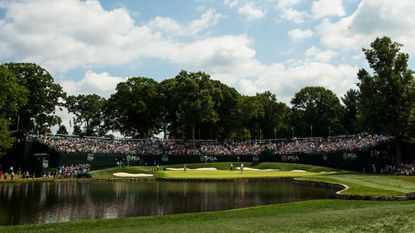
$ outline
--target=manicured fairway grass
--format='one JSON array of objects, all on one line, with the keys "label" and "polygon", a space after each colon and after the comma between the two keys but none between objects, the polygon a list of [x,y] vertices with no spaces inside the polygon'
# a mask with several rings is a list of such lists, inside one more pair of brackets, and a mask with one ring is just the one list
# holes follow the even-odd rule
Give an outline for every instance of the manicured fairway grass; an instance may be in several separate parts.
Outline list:
[{"label": "manicured fairway grass", "polygon": [[[310,172],[331,172],[336,170],[331,168],[319,166],[310,165],[302,164],[269,162],[256,163],[252,162],[244,162],[244,166],[246,167],[258,169],[277,169],[281,171],[302,170]],[[217,163],[204,163],[186,164],[186,167],[191,169],[200,168],[213,167],[219,170],[228,170],[229,172],[231,162],[219,162]],[[175,165],[169,165],[166,167],[177,168],[182,168],[185,166],[182,164],[177,164]],[[240,167],[241,162],[233,162],[234,168]]]},{"label": "manicured fairway grass", "polygon": [[261,178],[284,177],[296,177],[309,176],[318,173],[302,172],[275,171],[266,171],[268,172],[260,171],[243,171],[243,174],[239,171],[231,171],[233,172],[223,170],[213,171],[207,171],[190,170],[186,171],[167,171],[159,173],[159,177],[167,178],[194,179],[221,179],[225,177],[226,179],[241,178]]},{"label": "manicured fairway grass", "polygon": [[124,218],[107,220],[83,221],[55,224],[27,225],[0,227],[0,232],[80,232],[97,232],[101,233],[108,232],[186,232],[415,232],[415,201],[360,201],[338,200],[316,200],[284,204],[264,206],[242,209],[213,212],[143,217]]}]

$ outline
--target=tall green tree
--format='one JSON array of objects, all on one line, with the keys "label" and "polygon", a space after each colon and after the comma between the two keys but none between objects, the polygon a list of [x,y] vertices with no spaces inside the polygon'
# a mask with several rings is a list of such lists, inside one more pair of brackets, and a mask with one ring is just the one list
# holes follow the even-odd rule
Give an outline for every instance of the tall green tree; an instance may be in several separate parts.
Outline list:
[{"label": "tall green tree", "polygon": [[8,63],[4,65],[16,76],[18,83],[29,91],[27,105],[19,109],[19,111],[11,116],[13,127],[19,127],[20,130],[27,131],[47,132],[51,126],[56,125],[60,119],[55,114],[55,107],[63,105],[62,99],[66,97],[60,85],[55,83],[53,78],[48,71],[38,65],[31,63]]},{"label": "tall green tree", "polygon": [[162,106],[160,101],[159,84],[152,79],[143,77],[133,77],[124,82],[119,83],[116,88],[116,93],[109,98],[105,107],[104,113],[105,125],[110,129],[119,131],[124,134],[137,138],[146,138],[155,133],[158,133],[161,127],[161,120]]},{"label": "tall green tree", "polygon": [[26,88],[18,83],[18,81],[16,77],[6,66],[0,65],[0,116],[5,117],[10,115],[10,113],[14,113],[27,104],[27,100],[28,92]]},{"label": "tall green tree", "polygon": [[343,110],[338,97],[331,91],[323,87],[305,87],[295,94],[294,98],[291,101],[293,113],[292,116],[293,117],[292,122],[295,128],[296,136],[308,137],[309,136],[328,136],[330,130],[330,134],[336,134],[342,132],[341,118]]},{"label": "tall green tree", "polygon": [[[171,122],[171,128],[177,130],[180,128],[182,138],[195,140],[196,136],[196,128],[201,125],[206,124],[215,124],[219,119],[217,112],[215,110],[215,106],[213,96],[214,90],[214,86],[210,80],[210,76],[202,72],[190,73],[186,71],[181,71],[174,79],[173,81],[163,82],[163,96],[168,97],[169,101],[167,103],[169,106],[167,112],[168,119],[177,118]],[[190,129],[190,134],[186,134],[186,129]]]},{"label": "tall green tree", "polygon": [[102,126],[103,120],[103,110],[106,100],[96,94],[89,94],[87,95],[69,96],[66,101],[66,106],[69,112],[75,114],[74,124],[80,124],[84,126],[84,134],[90,136],[101,136],[105,133]]},{"label": "tall green tree", "polygon": [[238,107],[239,109],[239,120],[241,123],[240,131],[239,133],[240,137],[239,138],[244,140],[253,139],[260,139],[260,128],[259,119],[263,118],[265,113],[264,110],[264,106],[261,102],[259,97],[258,99],[257,96],[242,96],[241,100]]},{"label": "tall green tree", "polygon": [[289,126],[288,118],[290,110],[286,104],[277,101],[276,95],[268,91],[265,92],[256,94],[256,97],[262,105],[263,112],[263,116],[257,119],[261,132],[261,137],[271,139],[269,138],[274,138],[278,137],[278,133],[281,136],[286,136],[287,131]]},{"label": "tall green tree", "polygon": [[22,86],[17,82],[17,79],[13,73],[5,66],[1,65],[0,68],[0,132],[0,153],[4,152],[8,148],[12,145],[13,139],[11,136],[12,132],[10,129],[10,116],[14,114],[27,103],[27,99],[28,91]]},{"label": "tall green tree", "polygon": [[6,151],[9,147],[10,148],[14,140],[14,139],[12,136],[12,131],[9,130],[10,122],[10,121],[5,118],[0,118],[0,155],[3,155]]},{"label": "tall green tree", "polygon": [[388,37],[377,38],[371,44],[369,49],[363,49],[370,68],[373,70],[372,75],[364,69],[359,70],[357,75],[359,80],[358,86],[361,94],[360,103],[361,120],[365,130],[370,132],[387,134],[395,136],[397,140],[396,152],[398,161],[400,160],[400,141],[413,140],[415,132],[414,128],[415,116],[415,89],[413,71],[408,68],[409,55],[405,53],[400,52],[402,45],[393,41]]},{"label": "tall green tree", "polygon": [[358,119],[359,101],[360,95],[359,91],[354,89],[351,89],[347,91],[347,93],[341,99],[344,105],[343,124],[347,134],[354,134],[360,131],[359,128]]},{"label": "tall green tree", "polygon": [[73,130],[72,134],[75,135],[79,136],[83,136],[83,133],[81,127],[78,125],[74,124],[73,126]]},{"label": "tall green tree", "polygon": [[177,115],[177,106],[178,106],[175,102],[176,97],[177,93],[176,92],[177,80],[173,78],[167,79],[162,81],[159,86],[160,94],[161,112],[161,127],[163,131],[165,137],[174,138],[183,138],[184,136],[183,128]]},{"label": "tall green tree", "polygon": [[268,91],[261,93],[257,93],[256,96],[243,96],[239,104],[239,114],[238,121],[241,122],[240,129],[240,139],[262,139],[266,138],[268,139],[285,136],[288,126],[288,115],[290,110],[284,103],[278,102],[275,95]]},{"label": "tall green tree", "polygon": [[65,125],[60,125],[57,131],[57,134],[67,135],[68,133],[68,132]]},{"label": "tall green tree", "polygon": [[[217,113],[218,119],[216,122],[210,124],[208,131],[208,136],[204,138],[213,139],[211,138],[224,139],[236,139],[238,136],[238,130],[241,126],[241,122],[239,119],[239,111],[238,104],[241,98],[241,95],[235,89],[224,84],[217,80],[211,80],[213,87],[212,99],[213,98],[215,112]],[[214,127],[217,137],[213,137],[212,133]]]}]

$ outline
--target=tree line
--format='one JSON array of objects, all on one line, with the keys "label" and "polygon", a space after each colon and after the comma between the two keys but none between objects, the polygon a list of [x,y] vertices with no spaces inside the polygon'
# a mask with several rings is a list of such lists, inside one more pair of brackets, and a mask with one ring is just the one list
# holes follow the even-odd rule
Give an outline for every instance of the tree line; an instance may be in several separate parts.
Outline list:
[{"label": "tree line", "polygon": [[30,63],[6,63],[0,66],[0,150],[9,147],[12,142],[12,133],[16,131],[40,133],[49,133],[51,126],[60,125],[58,133],[67,133],[67,130],[55,113],[56,109],[65,107],[76,116],[70,122],[75,135],[102,136],[111,131],[119,131],[124,135],[136,138],[146,138],[164,131],[165,137],[189,140],[196,139],[238,140],[276,138],[307,137],[323,137],[342,134],[353,134],[361,132],[380,133],[396,136],[400,140],[410,140],[414,138],[415,114],[415,91],[413,71],[408,68],[409,55],[400,51],[402,45],[393,41],[387,37],[381,37],[371,43],[370,48],[363,50],[371,70],[362,69],[357,73],[358,81],[356,89],[351,89],[343,96],[339,98],[329,89],[322,87],[304,87],[297,92],[291,100],[291,107],[277,100],[276,95],[268,91],[251,96],[242,95],[236,90],[217,80],[212,80],[209,75],[203,72],[192,72],[182,71],[175,77],[159,82],[147,77],[132,77],[118,84],[114,92],[107,100],[95,94],[68,96],[54,80],[48,71],[38,65]]}]

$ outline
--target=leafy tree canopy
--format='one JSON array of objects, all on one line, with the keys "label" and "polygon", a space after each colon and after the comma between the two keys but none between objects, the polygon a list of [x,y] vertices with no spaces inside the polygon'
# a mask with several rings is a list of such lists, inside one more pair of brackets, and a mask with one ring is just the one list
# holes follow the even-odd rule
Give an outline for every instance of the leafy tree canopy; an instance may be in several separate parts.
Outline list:
[{"label": "leafy tree canopy", "polygon": [[66,129],[65,125],[62,125],[58,128],[57,133],[58,134],[67,135],[68,133],[67,129]]},{"label": "leafy tree canopy", "polygon": [[94,135],[103,135],[104,133],[102,129],[102,114],[103,108],[106,102],[105,99],[95,94],[90,94],[88,95],[69,96],[66,101],[66,106],[68,111],[75,114],[74,124],[83,124],[85,129],[84,132],[85,135],[93,136]]},{"label": "leafy tree canopy", "polygon": [[294,98],[291,101],[293,113],[293,123],[299,136],[320,136],[326,136],[330,133],[340,133],[342,129],[341,124],[341,116],[343,109],[337,96],[331,91],[323,87],[305,87],[295,94]]},{"label": "leafy tree canopy", "polygon": [[214,98],[215,86],[210,79],[210,76],[203,72],[189,73],[186,71],[182,71],[171,81],[163,82],[162,85],[163,95],[169,98],[168,103],[169,105],[167,113],[169,119],[176,118],[172,123],[171,128],[177,132],[180,130],[181,136],[185,137],[186,134],[184,129],[191,128],[190,133],[193,140],[195,139],[195,131],[197,125],[206,124],[214,124],[219,121],[219,117],[215,107]]},{"label": "leafy tree canopy", "polygon": [[160,99],[159,84],[152,79],[143,77],[133,77],[124,82],[119,83],[116,88],[116,93],[109,98],[104,110],[105,122],[108,127],[113,130],[118,130],[122,133],[131,136],[139,138],[145,138],[150,136],[158,131],[160,127],[161,115],[162,111]]},{"label": "leafy tree canopy", "polygon": [[17,112],[27,103],[27,99],[28,91],[22,86],[17,82],[17,79],[13,73],[4,66],[2,64],[0,67],[0,132],[0,152],[4,151],[12,145],[13,139],[11,136],[10,126],[10,122],[9,117]]},{"label": "leafy tree canopy", "polygon": [[347,93],[341,99],[345,107],[344,110],[343,121],[343,125],[345,129],[347,134],[354,134],[358,132],[359,132],[358,115],[359,105],[359,101],[360,95],[359,91],[354,89],[351,89],[347,91]]},{"label": "leafy tree canopy", "polygon": [[48,71],[38,65],[31,63],[8,63],[4,65],[16,76],[18,83],[29,91],[28,96],[28,104],[19,109],[18,113],[11,115],[13,125],[17,127],[18,122],[19,124],[19,128],[24,131],[30,131],[47,132],[51,126],[58,124],[61,120],[54,114],[55,110],[55,107],[62,105],[61,101],[65,96],[61,86],[55,83],[53,78]]},{"label": "leafy tree canopy", "polygon": [[365,130],[375,133],[382,133],[397,136],[399,140],[407,140],[414,137],[415,107],[415,95],[413,71],[408,68],[408,64],[409,54],[399,52],[402,45],[393,41],[387,37],[378,38],[371,44],[371,48],[363,50],[370,67],[373,71],[373,75],[364,69],[359,70],[357,75],[360,82],[358,84],[361,93],[359,106],[362,124]]}]

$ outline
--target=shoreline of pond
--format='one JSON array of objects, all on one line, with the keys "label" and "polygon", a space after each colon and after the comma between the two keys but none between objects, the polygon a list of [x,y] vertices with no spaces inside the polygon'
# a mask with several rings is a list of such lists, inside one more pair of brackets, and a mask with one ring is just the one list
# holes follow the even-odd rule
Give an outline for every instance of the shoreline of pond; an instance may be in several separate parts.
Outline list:
[{"label": "shoreline of pond", "polygon": [[415,199],[415,193],[406,193],[405,196],[377,196],[353,194],[344,194],[343,192],[350,188],[347,185],[343,184],[324,181],[317,181],[305,180],[304,178],[288,177],[264,177],[254,178],[256,177],[248,178],[173,178],[151,177],[132,177],[128,178],[33,178],[25,179],[5,180],[1,180],[0,184],[26,183],[37,182],[86,182],[90,183],[111,182],[155,182],[159,181],[166,182],[276,182],[291,183],[304,186],[324,188],[334,189],[337,190],[335,194],[337,199],[352,200],[379,200],[394,201],[411,200]]}]

